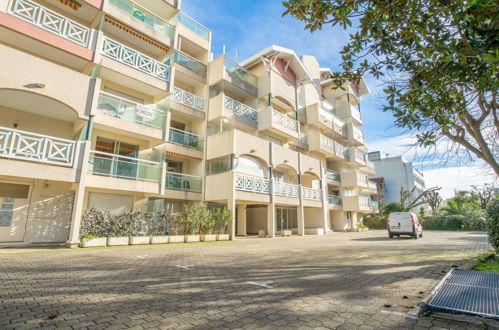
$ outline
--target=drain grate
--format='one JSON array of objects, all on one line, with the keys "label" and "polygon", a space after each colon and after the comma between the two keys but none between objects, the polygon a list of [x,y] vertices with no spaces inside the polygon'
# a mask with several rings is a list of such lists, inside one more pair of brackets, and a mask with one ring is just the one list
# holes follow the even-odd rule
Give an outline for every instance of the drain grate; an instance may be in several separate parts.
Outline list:
[{"label": "drain grate", "polygon": [[499,273],[492,273],[476,271],[452,270],[431,299],[429,303],[423,304],[423,312],[445,312],[475,315],[499,320]]}]

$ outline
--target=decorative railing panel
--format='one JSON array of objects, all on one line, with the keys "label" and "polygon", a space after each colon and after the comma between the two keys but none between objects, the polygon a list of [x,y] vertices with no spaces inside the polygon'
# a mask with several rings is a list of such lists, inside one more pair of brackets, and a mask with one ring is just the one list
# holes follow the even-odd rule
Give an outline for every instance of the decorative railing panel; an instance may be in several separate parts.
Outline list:
[{"label": "decorative railing panel", "polygon": [[171,98],[174,101],[190,107],[203,112],[205,111],[205,106],[204,99],[200,97],[181,89],[177,87],[173,87],[173,92]]},{"label": "decorative railing panel", "polygon": [[258,118],[258,114],[257,110],[254,109],[229,97],[225,96],[224,99],[224,106],[225,110],[229,111],[237,115],[242,117],[256,122]]},{"label": "decorative railing panel", "polygon": [[36,3],[28,0],[12,0],[9,13],[15,16],[69,40],[84,47],[88,48],[91,33],[90,29]]},{"label": "decorative railing panel", "polygon": [[298,132],[299,130],[299,125],[297,121],[282,113],[274,109],[272,109],[272,120],[273,122],[283,126],[293,131]]},{"label": "decorative railing panel", "polygon": [[195,134],[173,128],[170,128],[169,135],[169,142],[182,145],[191,148],[199,150],[203,150],[203,139],[199,136]]},{"label": "decorative railing panel", "polygon": [[97,108],[100,112],[126,120],[163,129],[165,128],[165,120],[166,116],[165,112],[154,108],[133,102],[107,93],[101,92],[99,96]]},{"label": "decorative railing panel", "polygon": [[254,177],[238,174],[236,174],[235,179],[235,189],[240,190],[259,193],[270,194],[271,188],[270,180],[263,178]]},{"label": "decorative railing panel", "polygon": [[302,195],[303,199],[311,200],[315,200],[320,201],[321,199],[321,195],[322,191],[319,189],[315,189],[304,187],[302,187]]},{"label": "decorative railing panel", "polygon": [[73,166],[75,155],[76,143],[75,141],[18,130],[0,126],[0,157],[24,160],[70,167]]},{"label": "decorative railing panel", "polygon": [[179,190],[197,192],[202,192],[202,177],[184,174],[180,173],[168,172],[166,174],[166,189]]},{"label": "decorative railing panel", "polygon": [[320,144],[321,148],[329,151],[334,154],[335,152],[335,141],[322,134],[320,134]]},{"label": "decorative railing panel", "polygon": [[340,173],[334,171],[328,170],[327,169],[326,174],[327,178],[331,180],[338,181],[336,182],[341,182],[341,178]]},{"label": "decorative railing panel", "polygon": [[105,37],[103,41],[103,47],[102,45],[101,53],[106,56],[114,59],[124,64],[144,72],[164,81],[169,82],[170,76],[170,67],[147,56],[112,39]]},{"label": "decorative railing panel", "polygon": [[329,204],[338,205],[342,205],[342,200],[340,196],[330,195],[329,194],[328,199]]},{"label": "decorative railing panel", "polygon": [[273,191],[275,195],[285,196],[290,197],[299,198],[299,185],[287,183],[276,181],[274,181],[273,186]]},{"label": "decorative railing panel", "polygon": [[93,174],[102,175],[126,179],[146,181],[160,182],[162,168],[160,163],[136,158],[122,156],[120,155],[97,151],[91,151],[89,162],[89,172]]},{"label": "decorative railing panel", "polygon": [[117,8],[129,16],[135,19],[144,23],[156,31],[170,38],[174,38],[174,27],[164,20],[154,14],[148,10],[139,5],[133,1],[127,0],[109,0],[109,3],[113,6]]}]

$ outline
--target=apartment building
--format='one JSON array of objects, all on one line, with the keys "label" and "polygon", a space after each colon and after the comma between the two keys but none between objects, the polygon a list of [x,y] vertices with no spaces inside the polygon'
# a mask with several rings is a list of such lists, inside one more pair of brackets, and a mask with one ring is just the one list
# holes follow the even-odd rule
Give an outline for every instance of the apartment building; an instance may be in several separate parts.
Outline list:
[{"label": "apartment building", "polygon": [[205,201],[214,205],[222,204],[234,211],[232,237],[263,232],[271,238],[287,229],[297,234],[320,234],[330,230],[353,229],[362,214],[374,210],[368,198],[373,189],[366,176],[374,174],[372,163],[365,158],[366,150],[361,129],[360,99],[369,92],[364,80],[358,85],[346,82],[342,89],[332,84],[330,70],[322,69],[314,56],[299,56],[291,50],[273,45],[237,65],[223,55],[210,62],[211,32],[181,11],[181,0],[0,0],[0,180],[0,244],[55,243],[78,244],[81,216],[86,208],[99,208],[118,213],[132,208],[150,211],[165,209],[175,213],[192,201]]},{"label": "apartment building", "polygon": [[51,0],[0,0],[0,156],[0,243],[66,242],[75,246],[78,242],[81,214],[85,208],[104,208],[117,213],[127,209],[179,209],[188,201],[202,201],[203,159],[207,88],[207,65],[210,55],[211,32],[182,12],[180,0]]}]

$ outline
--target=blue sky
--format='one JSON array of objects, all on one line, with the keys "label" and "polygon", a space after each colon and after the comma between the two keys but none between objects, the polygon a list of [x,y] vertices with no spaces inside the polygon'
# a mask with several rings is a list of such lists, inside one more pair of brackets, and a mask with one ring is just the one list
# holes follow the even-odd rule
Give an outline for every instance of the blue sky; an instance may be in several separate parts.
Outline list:
[{"label": "blue sky", "polygon": [[[228,57],[239,62],[272,44],[294,49],[298,54],[316,55],[322,67],[327,67],[337,70],[341,60],[339,53],[348,41],[348,33],[340,28],[324,27],[322,31],[312,33],[304,30],[304,24],[289,16],[281,17],[284,8],[280,0],[182,0],[182,10],[212,31],[212,50],[215,58],[221,54],[224,46]],[[382,82],[369,76],[365,77],[371,91],[370,95],[363,98],[361,106],[364,124],[363,128],[369,151],[381,150],[382,154],[403,155],[409,160],[420,162],[416,165],[424,171],[427,186],[443,186],[443,196],[449,197],[455,189],[466,189],[472,184],[481,184],[492,180],[479,166],[465,167],[454,162],[446,163],[433,160],[421,156],[425,152],[411,146],[416,139],[406,133],[404,129],[394,127],[393,116],[389,113],[385,113],[380,110],[384,100]]]}]

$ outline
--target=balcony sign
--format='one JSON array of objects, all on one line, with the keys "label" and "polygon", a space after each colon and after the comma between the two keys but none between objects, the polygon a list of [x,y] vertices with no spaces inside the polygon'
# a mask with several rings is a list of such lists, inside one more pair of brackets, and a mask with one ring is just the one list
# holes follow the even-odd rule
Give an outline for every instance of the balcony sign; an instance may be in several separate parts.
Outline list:
[{"label": "balcony sign", "polygon": [[145,15],[139,8],[133,7],[132,12],[132,16],[139,20],[143,22],[145,21]]},{"label": "balcony sign", "polygon": [[153,119],[153,110],[149,107],[139,104],[137,104],[136,109],[136,115],[143,118],[148,119]]}]

